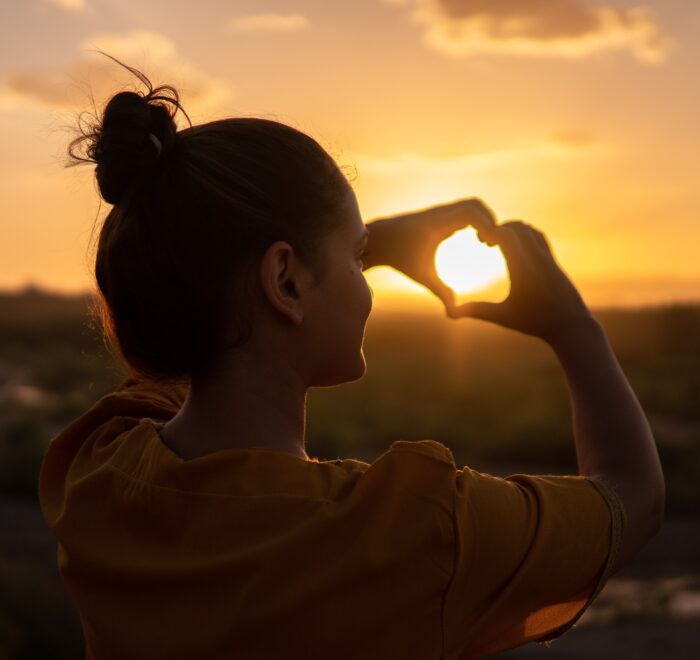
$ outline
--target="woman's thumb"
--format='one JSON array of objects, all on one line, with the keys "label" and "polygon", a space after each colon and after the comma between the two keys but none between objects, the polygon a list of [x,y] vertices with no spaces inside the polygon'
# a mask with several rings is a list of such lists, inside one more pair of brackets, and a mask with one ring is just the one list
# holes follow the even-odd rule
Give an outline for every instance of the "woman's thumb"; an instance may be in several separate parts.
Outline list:
[{"label": "woman's thumb", "polygon": [[477,302],[467,302],[462,304],[453,306],[449,311],[450,318],[464,318],[462,317],[474,318],[503,325],[502,321],[505,321],[505,311],[503,303]]}]

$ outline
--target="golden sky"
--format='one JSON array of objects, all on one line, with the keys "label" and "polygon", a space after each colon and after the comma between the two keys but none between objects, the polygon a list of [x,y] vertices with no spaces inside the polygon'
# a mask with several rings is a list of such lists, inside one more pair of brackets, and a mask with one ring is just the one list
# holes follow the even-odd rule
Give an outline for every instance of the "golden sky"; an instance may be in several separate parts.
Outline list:
[{"label": "golden sky", "polygon": [[[0,288],[14,288],[31,282],[54,290],[77,291],[91,286],[88,243],[93,223],[110,207],[99,204],[91,167],[64,169],[64,152],[77,111],[91,109],[90,93],[100,107],[113,92],[134,83],[122,69],[89,49],[100,48],[144,71],[155,84],[170,83],[181,88],[185,107],[195,123],[223,116],[261,116],[285,122],[314,136],[341,164],[357,173],[353,182],[364,220],[477,195],[489,204],[501,222],[519,218],[544,230],[560,263],[591,305],[626,305],[700,299],[698,155],[700,151],[700,88],[697,77],[700,54],[700,3],[690,0],[497,0],[240,0],[168,0],[26,0],[4,4],[0,47]],[[439,304],[392,270],[382,268],[368,272],[377,306]]]}]

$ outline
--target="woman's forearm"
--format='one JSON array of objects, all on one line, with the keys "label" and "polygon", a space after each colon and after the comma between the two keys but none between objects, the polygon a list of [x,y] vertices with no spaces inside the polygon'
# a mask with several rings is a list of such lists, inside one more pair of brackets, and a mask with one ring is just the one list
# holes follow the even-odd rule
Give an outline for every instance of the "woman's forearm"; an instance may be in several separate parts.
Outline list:
[{"label": "woman's forearm", "polygon": [[550,344],[558,357],[566,374],[573,410],[573,424],[579,471],[584,476],[599,476],[615,487],[623,500],[630,524],[651,529],[662,520],[665,501],[665,481],[653,434],[643,410],[623,372],[600,324],[593,317],[588,325],[584,323],[564,333]]},{"label": "woman's forearm", "polygon": [[581,440],[577,447],[580,468],[590,474],[600,471],[631,472],[644,475],[652,484],[663,480],[654,439],[646,417],[616,358],[603,329],[597,320],[592,319],[590,323],[573,327],[551,344],[565,371],[574,407],[577,441]]}]

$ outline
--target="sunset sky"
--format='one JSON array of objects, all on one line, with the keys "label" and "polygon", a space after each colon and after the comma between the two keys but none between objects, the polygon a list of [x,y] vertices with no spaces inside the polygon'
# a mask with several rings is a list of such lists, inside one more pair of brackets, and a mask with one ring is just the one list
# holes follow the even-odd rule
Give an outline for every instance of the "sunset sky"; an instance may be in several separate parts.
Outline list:
[{"label": "sunset sky", "polygon": [[[195,124],[224,116],[246,115],[276,119],[313,135],[343,167],[357,172],[353,182],[364,220],[477,195],[490,205],[500,222],[520,218],[545,231],[559,261],[591,305],[625,305],[700,299],[700,184],[698,166],[700,151],[700,3],[692,0],[297,0],[200,0],[195,3],[178,0],[26,0],[3,4],[0,46],[0,289],[33,283],[53,290],[78,291],[91,286],[89,242],[93,222],[110,208],[99,200],[91,167],[64,169],[65,151],[78,110],[91,110],[91,92],[100,108],[111,94],[135,82],[124,70],[89,49],[100,48],[144,71],[154,83],[172,83],[181,90],[184,105]],[[387,268],[368,272],[377,306],[436,304],[420,288]]]}]

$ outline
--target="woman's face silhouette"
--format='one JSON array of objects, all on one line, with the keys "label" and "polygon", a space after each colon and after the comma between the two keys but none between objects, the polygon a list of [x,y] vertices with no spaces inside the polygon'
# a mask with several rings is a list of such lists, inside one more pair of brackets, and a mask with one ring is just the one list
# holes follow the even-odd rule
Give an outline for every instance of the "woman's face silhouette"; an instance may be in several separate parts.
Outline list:
[{"label": "woman's face silhouette", "polygon": [[329,386],[362,378],[366,368],[362,347],[366,322],[372,307],[372,293],[363,274],[361,256],[367,245],[367,231],[361,216],[354,191],[348,186],[347,204],[339,211],[344,215],[342,222],[324,240],[321,245],[322,274],[305,319],[307,325],[307,349],[314,365],[311,374],[311,386]]}]

